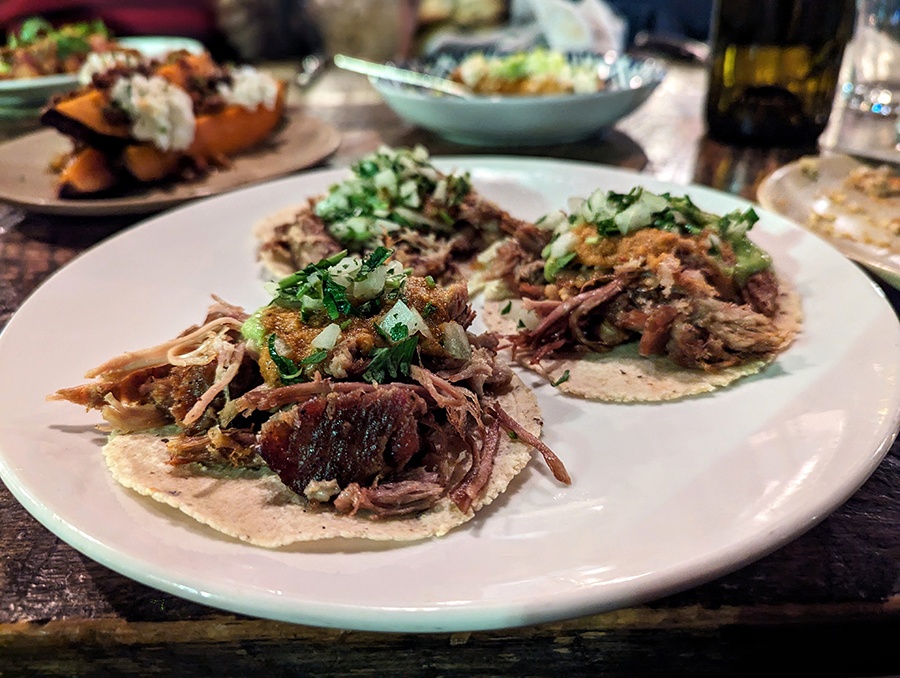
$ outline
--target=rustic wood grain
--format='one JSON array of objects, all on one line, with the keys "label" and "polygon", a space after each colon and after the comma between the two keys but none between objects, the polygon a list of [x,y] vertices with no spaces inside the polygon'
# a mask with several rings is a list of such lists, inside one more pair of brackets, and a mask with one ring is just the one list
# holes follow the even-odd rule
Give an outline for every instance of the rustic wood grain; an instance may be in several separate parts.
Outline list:
[{"label": "rustic wood grain", "polygon": [[[884,675],[900,671],[900,446],[896,444],[869,480],[843,505],[808,532],[769,555],[719,579],[649,604],[558,623],[471,634],[378,634],[314,628],[228,614],[139,585],[86,558],[44,529],[0,485],[0,676],[119,675],[123,674],[240,675],[262,670],[275,675],[540,675],[563,672],[575,675],[667,675],[675,673],[755,675],[774,667],[807,675]],[[669,77],[646,105],[604,136],[562,146],[515,149],[472,148],[446,142],[406,124],[385,107],[363,78],[347,73],[328,73],[308,94],[292,93],[294,101],[341,130],[345,140],[329,164],[342,167],[380,144],[424,144],[435,154],[512,154],[565,158],[627,167],[665,180],[709,185],[752,199],[759,181],[778,166],[799,156],[799,151],[739,149],[705,140],[700,114],[705,76],[697,67],[673,66]],[[26,215],[0,205],[0,328],[39,284],[77,254],[133,223],[135,218],[80,219]],[[897,309],[900,305],[897,290],[885,289]]]}]

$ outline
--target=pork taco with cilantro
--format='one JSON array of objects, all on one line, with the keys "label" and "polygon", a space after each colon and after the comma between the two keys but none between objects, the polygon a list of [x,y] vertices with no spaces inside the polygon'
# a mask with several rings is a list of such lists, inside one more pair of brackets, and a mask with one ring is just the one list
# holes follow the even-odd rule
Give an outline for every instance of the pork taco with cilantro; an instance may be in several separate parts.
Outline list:
[{"label": "pork taco with cilantro", "polygon": [[752,209],[717,216],[701,209],[686,196],[658,195],[639,187],[626,194],[599,190],[586,199],[573,201],[570,212],[550,213],[536,224],[545,234],[545,246],[540,250],[512,239],[498,247],[491,266],[497,278],[491,285],[484,318],[490,329],[509,335],[515,360],[544,375],[562,391],[594,399],[625,402],[666,400],[713,390],[761,370],[794,340],[802,320],[799,298],[775,272],[770,256],[747,236],[758,217]]},{"label": "pork taco with cilantro", "polygon": [[383,246],[393,249],[395,259],[419,277],[430,276],[440,282],[451,282],[467,276],[477,267],[475,256],[507,234],[519,233],[522,240],[535,229],[532,224],[514,218],[475,190],[467,173],[444,173],[436,169],[424,147],[394,149],[385,146],[365,156],[352,166],[348,177],[330,187],[326,194],[309,198],[302,204],[270,216],[258,223],[254,230],[259,243],[259,258],[268,270],[278,278],[345,249],[352,253],[365,255]]},{"label": "pork taco with cilantro", "polygon": [[570,482],[563,464],[540,440],[541,420],[535,397],[496,355],[497,338],[468,332],[473,316],[464,283],[443,287],[423,278],[409,276],[383,247],[363,259],[339,254],[314,263],[271,286],[272,302],[250,314],[216,298],[203,323],[158,346],[121,355],[88,372],[91,382],[49,396],[99,410],[111,435],[104,449],[106,463],[119,483],[172,506],[225,534],[266,547],[334,537],[407,540],[441,535],[472,518],[475,512],[495,499],[528,462],[534,448],[541,452],[558,481]]}]

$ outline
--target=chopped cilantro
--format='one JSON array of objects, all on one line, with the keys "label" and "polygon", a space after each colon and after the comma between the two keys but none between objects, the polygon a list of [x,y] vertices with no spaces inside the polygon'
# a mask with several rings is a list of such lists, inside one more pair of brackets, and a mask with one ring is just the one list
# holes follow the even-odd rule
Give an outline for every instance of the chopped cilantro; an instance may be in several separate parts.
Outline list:
[{"label": "chopped cilantro", "polygon": [[301,365],[312,365],[317,364],[321,362],[326,359],[328,354],[328,350],[324,349],[320,349],[311,354],[305,358],[301,360]]},{"label": "chopped cilantro", "polygon": [[450,213],[445,210],[440,210],[437,214],[438,218],[446,225],[451,226],[457,222]]},{"label": "chopped cilantro", "polygon": [[409,375],[410,367],[415,354],[419,335],[415,334],[401,341],[393,346],[374,349],[371,353],[371,362],[362,376],[363,380],[370,382],[386,383],[389,378],[394,379]]},{"label": "chopped cilantro", "polygon": [[407,326],[402,323],[398,322],[391,327],[389,331],[389,337],[392,342],[396,343],[408,337],[409,333]]},{"label": "chopped cilantro", "polygon": [[508,301],[506,305],[502,308],[501,313],[501,315],[506,315],[510,313],[512,306],[512,302]]},{"label": "chopped cilantro", "polygon": [[525,323],[520,319],[517,324],[517,328],[520,329],[525,329],[526,327]]},{"label": "chopped cilantro", "polygon": [[394,252],[390,249],[379,245],[368,257],[363,264],[359,276],[365,277],[365,274],[372,271],[385,262],[390,256]]},{"label": "chopped cilantro", "polygon": [[547,282],[553,282],[556,278],[557,274],[576,257],[577,253],[575,252],[570,252],[560,257],[549,259],[546,263],[544,269],[544,277]]},{"label": "chopped cilantro", "polygon": [[556,387],[569,380],[570,376],[569,370],[565,370],[561,376],[555,381],[550,384],[555,387]]},{"label": "chopped cilantro", "polygon": [[[695,236],[706,234],[709,254],[717,259],[724,272],[735,277],[739,285],[748,276],[772,265],[767,255],[750,241],[746,234],[760,218],[753,209],[735,210],[722,217],[700,209],[689,196],[675,196],[668,193],[656,194],[637,186],[627,193],[597,190],[581,203],[577,210],[568,215],[568,225],[564,222],[556,226],[553,240],[544,249],[544,277],[547,282],[554,282],[560,270],[570,264],[575,255],[572,250],[578,240],[589,246],[597,245],[605,238],[629,235],[641,229],[650,228],[671,232],[683,236]],[[596,234],[575,233],[573,228],[585,225],[594,226]],[[726,264],[724,253],[730,247],[737,259],[736,265]]]},{"label": "chopped cilantro", "polygon": [[436,311],[438,307],[436,305],[429,301],[424,306],[421,314],[423,318],[427,318],[431,316]]},{"label": "chopped cilantro", "polygon": [[377,314],[380,310],[382,306],[382,302],[383,298],[391,299],[395,296],[396,292],[386,292],[383,297],[378,297],[358,305],[354,310],[354,315],[361,317],[370,317]]},{"label": "chopped cilantro", "polygon": [[615,236],[621,234],[618,227],[612,218],[598,220],[596,224],[595,224],[597,232],[599,236]]},{"label": "chopped cilantro", "polygon": [[279,378],[284,385],[294,384],[302,381],[302,372],[291,359],[280,355],[275,347],[276,335],[273,333],[269,335],[267,343],[269,355],[275,365],[278,372]]},{"label": "chopped cilantro", "polygon": [[30,17],[23,22],[19,31],[18,37],[10,36],[12,40],[18,40],[18,44],[30,44],[41,38],[54,32],[54,26],[41,17]]},{"label": "chopped cilantro", "polygon": [[333,275],[328,271],[347,256],[346,250],[308,266],[281,280],[277,285],[272,303],[281,307],[299,310],[305,323],[316,313],[325,313],[333,322],[347,316],[369,317],[379,312],[385,299],[395,298],[405,281],[404,277],[390,270],[384,282],[384,288],[373,298],[362,300],[348,296],[348,290],[357,283],[365,281],[377,268],[382,267],[394,251],[380,246],[365,259],[349,282],[338,274]]},{"label": "chopped cilantro", "polygon": [[332,320],[336,320],[342,315],[347,315],[354,309],[347,298],[346,289],[336,283],[329,277],[324,277],[322,282],[323,286],[322,295],[322,302],[329,316]]},{"label": "chopped cilantro", "polygon": [[[327,194],[315,204],[314,211],[324,222],[329,233],[345,246],[356,251],[363,251],[382,243],[390,232],[402,227],[418,228],[424,225],[439,229],[446,229],[455,223],[452,208],[460,204],[472,189],[468,175],[442,175],[433,165],[425,148],[420,146],[411,149],[383,147],[365,157],[352,166],[352,177],[331,186]],[[426,204],[435,208],[427,214],[423,208]]]},{"label": "chopped cilantro", "polygon": [[430,275],[426,275],[424,279],[426,283],[426,285],[429,289],[433,289],[436,285],[434,278]]}]

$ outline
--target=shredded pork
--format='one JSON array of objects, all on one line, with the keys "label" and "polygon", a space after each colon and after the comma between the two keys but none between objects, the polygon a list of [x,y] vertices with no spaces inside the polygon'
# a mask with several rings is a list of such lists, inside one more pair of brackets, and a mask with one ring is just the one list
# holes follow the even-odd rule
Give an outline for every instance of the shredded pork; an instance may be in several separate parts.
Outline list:
[{"label": "shredded pork", "polygon": [[[437,354],[429,358],[438,369],[411,364],[408,380],[385,384],[315,375],[310,380],[284,385],[263,378],[260,358],[239,331],[247,313],[216,298],[203,325],[186,330],[180,337],[144,350],[123,354],[90,371],[91,383],[58,391],[50,398],[66,400],[100,410],[111,431],[164,431],[172,465],[199,464],[254,468],[267,464],[291,489],[313,502],[328,501],[337,511],[386,518],[424,511],[446,496],[467,513],[490,479],[502,431],[509,432],[541,452],[560,482],[571,482],[556,456],[497,406],[493,395],[508,387],[513,373],[496,358],[497,339],[491,335],[467,335],[472,357],[466,360]],[[461,321],[467,328],[473,317],[463,285],[431,291],[428,285],[412,283],[408,291],[411,305],[432,303],[436,309],[430,317],[435,324]],[[358,341],[352,348],[351,362],[364,361]]]},{"label": "shredded pork", "polygon": [[[685,368],[715,371],[779,350],[787,339],[773,320],[779,309],[777,280],[770,269],[759,271],[740,281],[731,275],[709,254],[710,242],[701,237],[688,237],[654,229],[643,229],[630,236],[610,239],[578,251],[579,261],[588,263],[579,271],[562,271],[551,285],[543,279],[544,262],[516,242],[507,243],[497,251],[496,273],[539,319],[538,325],[510,337],[517,357],[535,363],[557,354],[608,351],[621,344],[636,341],[642,356],[660,355]],[[725,264],[735,261],[726,243],[719,243]]]}]

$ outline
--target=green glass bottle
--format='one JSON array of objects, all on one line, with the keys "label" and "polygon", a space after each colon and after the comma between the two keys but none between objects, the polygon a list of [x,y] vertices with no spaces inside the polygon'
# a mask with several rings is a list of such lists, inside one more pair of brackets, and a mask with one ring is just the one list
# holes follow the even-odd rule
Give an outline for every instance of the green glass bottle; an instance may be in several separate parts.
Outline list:
[{"label": "green glass bottle", "polygon": [[854,0],[716,0],[713,12],[708,90],[706,108],[708,133],[711,138],[728,143],[760,146],[814,147],[828,120],[837,87],[843,51],[851,36],[854,20]]}]

